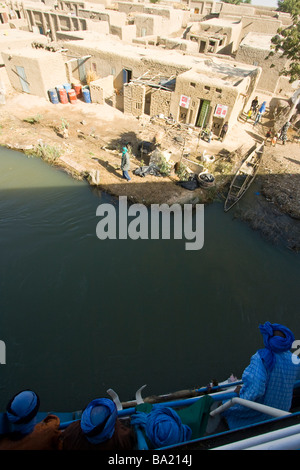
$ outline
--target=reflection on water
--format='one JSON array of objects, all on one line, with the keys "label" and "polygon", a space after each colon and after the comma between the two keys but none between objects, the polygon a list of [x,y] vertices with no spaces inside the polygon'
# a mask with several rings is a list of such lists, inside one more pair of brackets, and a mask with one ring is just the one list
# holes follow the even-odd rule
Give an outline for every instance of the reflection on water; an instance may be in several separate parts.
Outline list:
[{"label": "reflection on water", "polygon": [[300,337],[298,316],[299,256],[285,249],[268,244],[245,224],[224,213],[221,203],[205,207],[205,238],[203,250],[186,252],[183,240],[99,240],[96,235],[96,208],[102,202],[117,202],[104,194],[100,196],[84,182],[75,181],[68,175],[36,159],[28,159],[19,153],[2,149],[0,155],[0,245],[1,253],[0,276],[0,339],[6,342],[7,364],[1,366],[0,409],[4,408],[10,396],[22,388],[32,388],[41,396],[41,410],[77,410],[97,396],[107,396],[106,390],[111,387],[125,400],[133,398],[136,390],[145,383],[144,396],[204,385],[212,379],[225,380],[232,372],[239,376],[252,355],[262,344],[258,324],[265,321],[284,323],[294,330],[296,338]]}]

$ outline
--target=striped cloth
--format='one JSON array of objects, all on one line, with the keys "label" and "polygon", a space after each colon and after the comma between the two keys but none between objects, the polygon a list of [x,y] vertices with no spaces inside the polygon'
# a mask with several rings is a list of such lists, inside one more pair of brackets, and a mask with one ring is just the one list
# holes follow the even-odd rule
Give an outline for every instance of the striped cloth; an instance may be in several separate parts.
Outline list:
[{"label": "striped cloth", "polygon": [[[243,385],[239,395],[241,398],[263,404],[286,411],[290,410],[295,382],[300,379],[300,364],[295,364],[292,360],[292,354],[289,350],[281,353],[277,353],[275,363],[271,372],[268,372],[258,351],[252,357],[249,365],[244,371],[242,377]],[[256,423],[267,419],[271,419],[271,416],[252,410],[241,405],[235,405],[222,413],[231,429],[234,429]]]}]

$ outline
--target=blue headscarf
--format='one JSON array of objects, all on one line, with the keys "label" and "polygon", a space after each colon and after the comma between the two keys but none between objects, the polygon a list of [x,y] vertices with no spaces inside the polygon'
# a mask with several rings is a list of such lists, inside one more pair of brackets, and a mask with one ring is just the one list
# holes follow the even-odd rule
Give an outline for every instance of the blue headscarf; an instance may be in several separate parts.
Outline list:
[{"label": "blue headscarf", "polygon": [[8,419],[13,425],[13,431],[19,432],[23,434],[28,434],[32,432],[34,427],[36,423],[36,417],[40,404],[39,397],[32,391],[28,390],[24,390],[12,397],[6,408],[6,411]]},{"label": "blue headscarf", "polygon": [[115,403],[109,399],[104,398],[100,399],[95,399],[91,401],[82,413],[81,422],[81,428],[89,442],[94,444],[98,444],[106,441],[112,437],[114,432],[117,418],[117,409]]},{"label": "blue headscarf", "polygon": [[265,112],[266,106],[266,101],[264,101],[261,106],[259,110],[259,113],[263,114],[261,113]]},{"label": "blue headscarf", "polygon": [[[263,337],[265,348],[258,351],[268,370],[272,370],[274,366],[276,358],[274,353],[279,353],[284,352],[290,350],[295,338],[293,334],[290,329],[280,324],[274,323],[266,322],[262,325],[258,325]],[[278,331],[284,334],[284,337],[279,336],[274,334],[275,331]]]},{"label": "blue headscarf", "polygon": [[184,442],[190,439],[192,434],[192,431],[189,426],[182,424],[180,417],[172,408],[166,407],[153,408],[149,414],[139,412],[131,417],[131,423],[134,425],[139,425],[145,428],[146,436],[156,448],[179,443]]}]

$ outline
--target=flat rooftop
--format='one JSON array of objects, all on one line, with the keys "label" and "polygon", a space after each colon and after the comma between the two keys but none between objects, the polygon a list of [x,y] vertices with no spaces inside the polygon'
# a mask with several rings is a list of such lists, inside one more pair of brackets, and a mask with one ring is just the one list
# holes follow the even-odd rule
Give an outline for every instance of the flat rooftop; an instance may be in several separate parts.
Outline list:
[{"label": "flat rooftop", "polygon": [[257,49],[266,50],[270,50],[271,48],[271,44],[272,44],[271,40],[274,35],[275,34],[271,34],[259,33],[249,32],[242,41],[240,45],[241,46],[246,46],[251,47]]},{"label": "flat rooftop", "polygon": [[122,57],[135,60],[150,61],[176,66],[181,70],[185,68],[186,70],[195,68],[200,69],[206,74],[210,73],[215,76],[228,76],[228,80],[231,81],[231,77],[242,79],[258,68],[255,66],[236,62],[232,60],[219,59],[214,57],[188,55],[174,50],[167,50],[151,48],[151,49],[141,45],[123,44],[122,42],[110,39],[106,36],[104,41],[87,39],[78,41],[73,41],[61,42],[66,49],[71,46],[84,50],[84,54],[89,51],[98,51],[114,57]]},{"label": "flat rooftop", "polygon": [[0,43],[3,45],[8,46],[13,43],[15,42],[22,41],[26,41],[47,43],[48,42],[47,37],[37,33],[34,33],[17,29],[9,29],[9,28],[4,30],[0,30]]}]

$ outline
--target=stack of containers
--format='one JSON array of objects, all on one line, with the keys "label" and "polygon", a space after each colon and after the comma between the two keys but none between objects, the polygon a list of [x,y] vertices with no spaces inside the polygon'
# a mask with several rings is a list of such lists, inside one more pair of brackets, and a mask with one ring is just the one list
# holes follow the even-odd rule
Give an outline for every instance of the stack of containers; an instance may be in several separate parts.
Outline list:
[{"label": "stack of containers", "polygon": [[78,84],[72,84],[66,83],[62,85],[57,85],[55,88],[48,91],[50,98],[51,102],[56,103],[61,102],[59,103],[65,104],[69,102],[72,104],[76,103],[78,99],[82,98],[85,103],[91,103],[91,97],[90,90],[88,85],[82,87],[82,85]]}]

